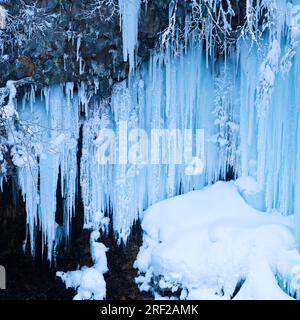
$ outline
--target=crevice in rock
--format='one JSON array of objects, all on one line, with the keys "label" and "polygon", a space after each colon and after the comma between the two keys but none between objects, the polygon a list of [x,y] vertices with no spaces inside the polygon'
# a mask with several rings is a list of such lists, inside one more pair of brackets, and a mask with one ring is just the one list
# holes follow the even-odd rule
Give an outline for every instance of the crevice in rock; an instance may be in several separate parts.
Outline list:
[{"label": "crevice in rock", "polygon": [[142,242],[142,231],[139,221],[133,226],[131,235],[126,245],[118,245],[113,235],[113,231],[111,229],[108,236],[103,236],[101,240],[109,249],[107,253],[109,271],[104,276],[106,281],[107,293],[107,300],[149,300],[154,298],[148,293],[140,292],[137,285],[134,280],[137,275],[137,270],[132,268]]}]

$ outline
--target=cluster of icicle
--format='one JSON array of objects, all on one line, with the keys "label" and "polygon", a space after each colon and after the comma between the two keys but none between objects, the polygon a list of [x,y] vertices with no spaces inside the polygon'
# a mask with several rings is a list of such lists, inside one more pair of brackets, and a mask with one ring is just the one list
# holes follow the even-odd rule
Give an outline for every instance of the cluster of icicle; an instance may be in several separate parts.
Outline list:
[{"label": "cluster of icicle", "polygon": [[[64,87],[59,85],[44,89],[40,97],[36,99],[34,91],[25,96],[18,109],[22,122],[28,124],[28,130],[33,131],[36,138],[34,146],[37,155],[35,161],[28,161],[25,154],[23,164],[18,166],[18,180],[26,204],[27,220],[27,230],[32,254],[35,254],[35,239],[38,227],[42,232],[43,246],[48,248],[47,256],[50,262],[57,246],[64,236],[69,237],[69,228],[75,203],[77,171],[77,143],[79,136],[79,104],[77,96],[73,96],[73,84],[69,83]],[[55,219],[57,206],[57,191],[59,172],[61,177],[61,195],[64,200],[64,223],[65,231],[57,224]]]},{"label": "cluster of icicle", "polygon": [[[250,39],[243,39],[236,44],[237,50],[228,54],[226,60],[208,59],[198,36],[188,35],[188,47],[182,47],[181,54],[174,55],[171,46],[163,52],[154,53],[149,62],[131,74],[127,82],[122,82],[114,87],[111,100],[95,104],[91,98],[92,94],[84,83],[77,85],[70,83],[48,87],[38,96],[33,88],[18,105],[20,118],[35,135],[35,161],[26,161],[26,155],[18,167],[18,182],[26,203],[27,219],[27,239],[34,255],[37,230],[41,230],[48,258],[51,262],[60,242],[69,238],[72,217],[75,212],[75,202],[79,180],[84,208],[85,227],[93,229],[95,215],[102,216],[112,213],[112,222],[117,240],[127,242],[133,224],[147,207],[161,200],[202,187],[225,177],[230,168],[234,168],[236,176],[243,177],[251,176],[257,183],[258,193],[254,196],[249,195],[247,199],[253,206],[269,211],[276,209],[282,213],[300,215],[300,143],[299,118],[300,92],[297,87],[299,80],[299,63],[300,53],[297,44],[297,28],[290,16],[293,7],[285,1],[277,1],[277,12],[273,30],[257,45]],[[205,154],[204,173],[196,175],[186,175],[186,165],[173,163],[160,165],[143,163],[137,164],[100,164],[98,158],[99,150],[103,145],[98,136],[101,128],[113,129],[118,136],[119,124],[122,120],[127,122],[129,130],[142,127],[151,137],[151,129],[188,129],[195,133],[197,129],[205,129]],[[123,1],[119,1],[122,9],[124,40],[124,58],[129,56],[130,64],[134,65],[134,51],[136,46],[138,13],[138,2],[130,2],[135,8],[136,20],[132,21],[126,12]],[[64,221],[60,226],[56,220],[58,180],[60,176]],[[78,149],[81,124],[82,128],[82,150]],[[296,218],[296,230],[300,230],[300,219]],[[78,154],[81,154],[80,171],[78,171]],[[85,113],[83,126],[79,115]],[[122,146],[116,140],[117,153]],[[191,146],[194,151],[198,146]]]}]

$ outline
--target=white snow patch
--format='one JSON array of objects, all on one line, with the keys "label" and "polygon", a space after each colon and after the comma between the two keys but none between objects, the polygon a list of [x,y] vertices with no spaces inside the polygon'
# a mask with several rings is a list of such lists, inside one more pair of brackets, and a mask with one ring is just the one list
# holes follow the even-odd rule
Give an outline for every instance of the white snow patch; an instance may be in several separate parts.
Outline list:
[{"label": "white snow patch", "polygon": [[97,241],[100,236],[100,232],[96,231],[93,231],[90,236],[91,248],[91,253],[94,264],[92,267],[88,267],[84,266],[80,270],[65,272],[56,272],[57,276],[60,277],[65,284],[67,288],[73,288],[77,289],[77,294],[74,298],[74,300],[101,300],[105,299],[106,295],[106,284],[103,275],[105,273],[108,271],[106,253],[108,250],[104,244],[97,242]]},{"label": "white snow patch", "polygon": [[253,177],[249,176],[243,176],[245,177],[238,178],[235,183],[239,190],[241,192],[249,194],[255,194],[260,192],[261,191],[256,180]]},{"label": "white snow patch", "polygon": [[[249,207],[239,193],[236,185],[232,182],[219,182],[200,191],[194,191],[187,194],[163,201],[151,207],[145,212],[142,224],[144,233],[142,246],[134,266],[139,270],[139,276],[136,280],[141,290],[154,291],[155,296],[159,296],[167,287],[174,297],[177,289],[183,289],[179,298],[186,299],[288,299],[292,298],[278,285],[278,281],[287,287],[290,293],[295,295],[299,290],[299,274],[300,256],[297,250],[293,230],[292,217],[286,217],[275,214],[268,214]],[[236,290],[241,285],[240,291]]]}]

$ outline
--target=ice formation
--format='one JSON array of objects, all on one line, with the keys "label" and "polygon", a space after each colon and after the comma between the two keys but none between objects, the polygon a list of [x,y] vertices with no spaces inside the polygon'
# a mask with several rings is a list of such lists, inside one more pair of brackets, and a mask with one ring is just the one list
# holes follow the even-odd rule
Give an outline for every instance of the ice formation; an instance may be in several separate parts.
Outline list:
[{"label": "ice formation", "polygon": [[[263,0],[263,9],[267,8],[269,30],[256,39],[254,34],[239,38],[235,44],[217,58],[216,49],[210,41],[212,35],[209,20],[205,21],[207,36],[205,44],[196,32],[186,33],[184,41],[169,44],[151,55],[150,61],[129,75],[129,79],[114,86],[110,101],[102,101],[83,81],[77,85],[70,83],[43,88],[40,96],[34,86],[18,104],[20,121],[33,138],[21,146],[13,147],[13,160],[18,169],[18,182],[26,203],[27,219],[27,240],[34,255],[37,230],[41,230],[48,258],[50,262],[61,240],[68,241],[79,180],[84,208],[84,226],[93,230],[95,215],[104,217],[111,213],[113,227],[118,242],[127,242],[133,224],[148,207],[162,200],[203,187],[217,181],[226,179],[229,171],[233,171],[232,178],[240,177],[239,189],[245,200],[252,206],[260,210],[269,212],[276,210],[285,216],[295,213],[295,229],[300,242],[300,171],[299,162],[300,156],[299,117],[300,93],[298,89],[300,49],[298,45],[299,29],[299,8],[284,0]],[[123,38],[124,60],[129,59],[130,71],[134,68],[137,42],[140,1],[119,0]],[[64,221],[60,226],[56,220],[56,197],[59,176],[63,201]],[[84,273],[83,268],[69,284],[82,289],[78,291],[79,297],[94,296],[92,287],[85,288],[79,279]],[[152,130],[159,130],[162,147],[162,151],[152,150]],[[248,11],[247,20],[249,30],[257,30],[250,9],[253,1],[247,1]],[[77,57],[80,62],[80,40],[79,36],[77,44]],[[82,126],[82,150],[78,150],[80,133]],[[172,145],[177,151],[172,153],[165,147]],[[143,138],[143,134],[150,138],[151,147]],[[16,102],[12,93],[10,106]],[[102,290],[94,295],[104,297]],[[204,137],[199,133],[199,129],[204,129]],[[80,160],[80,177],[78,170],[78,160]],[[98,275],[102,272],[95,267]],[[81,64],[82,73],[85,67]]]},{"label": "ice formation", "polygon": [[[213,96],[205,92],[213,92],[213,85],[212,78],[206,70],[201,51],[196,49],[176,59],[168,58],[165,66],[161,55],[156,55],[152,57],[149,68],[145,67],[139,75],[132,76],[129,87],[123,82],[115,86],[112,97],[111,110],[103,109],[100,115],[96,112],[97,116],[93,116],[83,127],[83,154],[81,162],[81,181],[83,200],[86,211],[86,223],[94,212],[107,212],[111,206],[113,218],[113,227],[119,240],[126,242],[133,224],[146,207],[156,202],[179,193],[202,187],[209,181],[217,179],[219,172],[216,168],[219,163],[216,156],[216,149],[213,143],[207,142],[205,162],[206,174],[202,175],[186,175],[186,169],[196,154],[200,158],[201,148],[196,147],[195,132],[197,128],[205,128],[205,134],[208,138],[213,129],[213,117],[211,113],[213,106]],[[145,148],[131,130],[142,128],[150,139],[152,129],[181,129],[175,137],[170,134],[166,143],[176,142],[179,150],[179,155],[183,156],[182,134],[186,133],[194,138],[190,145],[185,146],[188,150],[184,153],[188,156],[185,163],[183,158],[177,164],[176,159],[170,159],[172,163],[152,164],[150,145]],[[116,139],[116,153],[117,163],[111,162],[107,166],[100,163],[98,158],[99,152],[103,146],[106,137],[98,136],[101,128],[114,129],[118,137],[128,136],[128,151],[136,145],[143,150],[142,158],[135,162],[127,158],[127,153],[124,143],[119,144],[119,138]],[[119,157],[125,152],[124,162],[120,162]],[[177,90],[178,86],[184,90]],[[192,148],[197,149],[192,152]]]},{"label": "ice formation", "polygon": [[139,14],[140,10],[141,0],[119,0],[120,18],[120,23],[122,32],[123,44],[123,57],[124,61],[129,61],[130,70],[132,71],[135,66],[135,52],[138,40],[138,30]]},{"label": "ice formation", "polygon": [[[35,251],[35,237],[38,226],[43,234],[43,244],[47,249],[47,256],[50,262],[61,235],[68,241],[70,222],[74,211],[75,199],[77,188],[77,143],[79,135],[79,107],[78,98],[73,95],[73,84],[69,83],[64,87],[59,85],[44,89],[40,98],[35,98],[33,92],[24,98],[19,108],[19,114],[22,121],[34,135],[36,141],[30,141],[26,147],[27,152],[15,162],[18,166],[18,176],[20,188],[26,204],[28,232],[32,255]],[[59,172],[61,177],[61,188],[64,201],[64,233],[56,222],[56,200]],[[28,154],[31,155],[36,152],[34,159],[28,159]]]},{"label": "ice formation", "polygon": [[[297,213],[298,175],[293,174],[297,168],[297,125],[299,94],[296,85],[299,81],[299,49],[296,44],[297,30],[291,19],[287,22],[286,2],[279,1],[281,11],[277,18],[276,30],[270,35],[269,45],[252,44],[247,40],[239,40],[236,51],[227,56],[226,60],[219,60],[207,66],[207,57],[197,36],[190,35],[188,48],[183,46],[175,55],[172,48],[152,55],[149,63],[143,66],[135,73],[130,75],[129,81],[115,85],[110,102],[93,103],[93,92],[89,92],[85,83],[79,84],[74,91],[72,84],[45,88],[41,98],[34,99],[34,90],[23,104],[25,108],[20,115],[21,119],[35,123],[33,131],[40,132],[37,165],[19,165],[19,183],[26,201],[28,230],[33,253],[35,226],[40,226],[49,251],[49,260],[55,244],[56,225],[55,221],[57,180],[60,171],[65,211],[65,237],[68,237],[76,190],[77,162],[77,145],[80,124],[79,111],[85,112],[86,119],[83,125],[83,140],[80,183],[85,212],[85,225],[89,226],[95,212],[112,213],[113,227],[118,240],[126,242],[133,223],[146,208],[161,200],[202,187],[220,179],[225,179],[229,169],[233,168],[235,176],[252,177],[257,181],[257,196],[244,196],[257,208],[268,211],[275,209],[285,214]],[[178,151],[175,156],[171,154],[153,154],[150,146],[139,143],[141,138],[135,130],[141,128],[150,138],[153,130],[169,129],[164,143],[175,144]],[[128,149],[137,148],[137,155],[143,151],[143,158],[130,159]],[[105,165],[99,157],[103,148],[111,152]],[[196,134],[198,129],[204,129],[204,150]],[[113,145],[107,146],[107,135],[113,131],[116,135]],[[160,157],[167,157],[169,161],[158,165],[155,161]],[[119,136],[128,137],[124,144]],[[110,161],[115,157],[118,161]]]}]

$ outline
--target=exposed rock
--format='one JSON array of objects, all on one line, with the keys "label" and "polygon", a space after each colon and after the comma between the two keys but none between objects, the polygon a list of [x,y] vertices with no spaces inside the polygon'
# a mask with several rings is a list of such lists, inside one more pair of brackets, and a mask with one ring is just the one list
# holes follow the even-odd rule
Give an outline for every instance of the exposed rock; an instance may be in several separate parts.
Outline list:
[{"label": "exposed rock", "polygon": [[17,61],[16,62],[16,73],[17,79],[21,79],[25,77],[30,77],[34,75],[35,65],[34,65],[29,57],[24,55],[20,55],[22,56],[19,56]]},{"label": "exposed rock", "polygon": [[[91,5],[92,0],[62,0],[40,1],[28,0],[24,1],[16,0],[5,3],[6,8],[14,19],[21,19],[23,6],[27,4],[32,12],[32,29],[29,33],[25,30],[27,26],[22,26],[19,20],[15,30],[10,33],[10,41],[6,41],[4,53],[9,56],[9,60],[0,59],[1,76],[0,81],[0,87],[8,80],[20,79],[31,75],[36,86],[41,86],[56,83],[70,81],[77,82],[82,80],[93,82],[94,78],[100,78],[100,92],[104,97],[109,96],[112,83],[126,78],[128,74],[128,63],[123,62],[122,45],[122,36],[119,23],[119,16],[115,14],[108,21],[96,14],[89,16],[85,13]],[[139,47],[137,61],[138,65],[147,58],[154,47],[160,31],[164,29],[168,23],[168,10],[166,1],[154,0],[148,3],[147,8],[143,5],[141,13],[139,32]],[[80,62],[84,66],[84,70],[80,70]],[[10,30],[5,30],[7,38]],[[22,37],[16,41],[20,33]],[[24,24],[29,23],[24,20]]]}]

